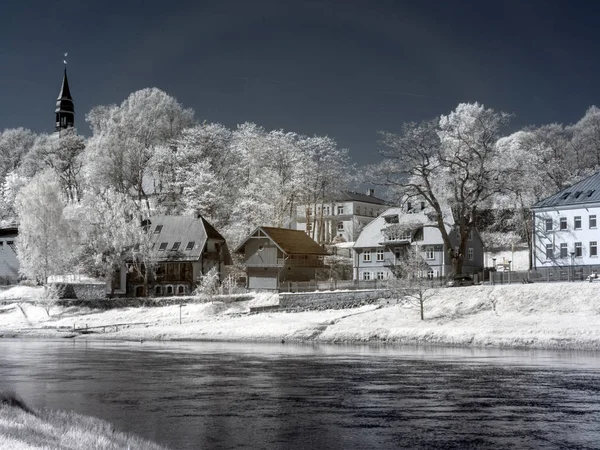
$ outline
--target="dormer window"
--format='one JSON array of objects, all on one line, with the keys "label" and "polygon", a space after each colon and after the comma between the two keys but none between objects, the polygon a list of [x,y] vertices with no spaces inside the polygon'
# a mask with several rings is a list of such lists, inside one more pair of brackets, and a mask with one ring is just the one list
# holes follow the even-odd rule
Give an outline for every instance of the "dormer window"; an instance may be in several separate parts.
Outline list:
[{"label": "dormer window", "polygon": [[596,190],[589,190],[587,193],[587,197],[591,197],[592,195],[595,191]]},{"label": "dormer window", "polygon": [[565,193],[561,196],[562,201],[563,200],[564,200],[568,198],[571,193],[569,192],[567,192]]},{"label": "dormer window", "polygon": [[188,251],[192,250],[194,248],[195,242],[193,241],[189,241],[191,242],[188,242],[186,247],[185,250]]},{"label": "dormer window", "polygon": [[179,242],[174,242],[174,243],[171,249],[173,251],[175,251],[179,249],[181,243]]},{"label": "dormer window", "polygon": [[576,199],[579,198],[579,197],[582,193],[582,191],[578,191],[572,196]]},{"label": "dormer window", "polygon": [[158,234],[162,231],[163,227],[163,225],[157,225],[154,231],[154,234]]},{"label": "dormer window", "polygon": [[166,242],[162,242],[164,243],[161,243],[159,247],[159,251],[165,251],[168,245],[168,243]]},{"label": "dormer window", "polygon": [[393,215],[391,216],[385,216],[384,219],[386,223],[391,224],[395,223],[399,223],[399,219],[397,215]]}]

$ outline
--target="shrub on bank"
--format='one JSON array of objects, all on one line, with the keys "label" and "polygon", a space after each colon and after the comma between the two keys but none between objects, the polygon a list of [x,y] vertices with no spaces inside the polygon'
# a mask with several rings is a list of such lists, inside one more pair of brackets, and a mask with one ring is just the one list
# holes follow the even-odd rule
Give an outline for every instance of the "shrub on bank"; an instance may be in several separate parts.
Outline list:
[{"label": "shrub on bank", "polygon": [[133,435],[116,431],[111,424],[96,418],[83,416],[70,412],[52,411],[48,410],[36,411],[31,409],[13,393],[0,391],[0,448],[4,449],[15,448],[32,448],[71,449],[75,448],[113,450],[122,449],[139,450],[162,450],[166,448]]}]

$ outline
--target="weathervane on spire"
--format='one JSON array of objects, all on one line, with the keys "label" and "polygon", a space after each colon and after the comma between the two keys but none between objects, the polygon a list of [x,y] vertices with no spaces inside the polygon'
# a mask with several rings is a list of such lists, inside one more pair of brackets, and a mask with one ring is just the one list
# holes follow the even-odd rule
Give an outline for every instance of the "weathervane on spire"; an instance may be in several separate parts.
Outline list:
[{"label": "weathervane on spire", "polygon": [[63,62],[66,68],[67,63],[67,59],[68,53],[64,53],[64,58]]}]

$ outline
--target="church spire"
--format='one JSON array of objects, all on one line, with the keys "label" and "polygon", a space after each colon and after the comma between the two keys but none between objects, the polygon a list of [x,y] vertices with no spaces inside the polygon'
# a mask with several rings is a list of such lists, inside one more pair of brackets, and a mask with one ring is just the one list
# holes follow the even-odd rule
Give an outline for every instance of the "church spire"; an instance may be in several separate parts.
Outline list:
[{"label": "church spire", "polygon": [[[55,112],[56,118],[56,124],[55,128],[57,132],[74,126],[74,115],[75,117],[73,100],[70,92],[67,75],[66,58],[64,64],[64,74],[61,89],[57,99]],[[67,55],[65,52],[65,58]]]}]

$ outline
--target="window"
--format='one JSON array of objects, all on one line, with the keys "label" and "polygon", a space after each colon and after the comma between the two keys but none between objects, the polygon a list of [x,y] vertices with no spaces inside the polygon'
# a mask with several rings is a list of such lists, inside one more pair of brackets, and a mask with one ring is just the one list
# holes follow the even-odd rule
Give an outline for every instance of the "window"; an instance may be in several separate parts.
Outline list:
[{"label": "window", "polygon": [[394,215],[392,216],[385,216],[384,219],[386,223],[391,224],[395,223],[399,223],[399,219],[398,215]]},{"label": "window", "polygon": [[338,206],[337,209],[337,214],[339,215],[343,215],[344,213],[344,207],[342,206]]},{"label": "window", "polygon": [[567,218],[565,217],[561,217],[560,220],[560,230],[567,230]]},{"label": "window", "polygon": [[337,229],[338,231],[342,231],[344,230],[344,226],[343,222],[339,222],[337,225]]},{"label": "window", "polygon": [[579,197],[582,193],[582,191],[578,191],[572,196],[576,199],[579,198]]},{"label": "window", "polygon": [[474,259],[474,249],[472,248],[468,248],[468,259],[471,261],[475,260]]},{"label": "window", "polygon": [[545,231],[552,231],[553,229],[553,223],[552,219],[546,219],[545,222]]},{"label": "window", "polygon": [[574,219],[574,228],[577,229],[581,229],[582,227],[582,223],[581,216],[575,216]]},{"label": "window", "polygon": [[171,249],[173,251],[175,251],[179,249],[181,243],[179,242],[174,242],[174,243]]},{"label": "window", "polygon": [[575,245],[575,257],[581,257],[582,255],[582,243],[580,242],[576,242]]},{"label": "window", "polygon": [[325,206],[323,207],[324,215],[330,215],[330,208],[329,206]]},{"label": "window", "polygon": [[162,293],[162,286],[158,285],[155,288],[155,294],[157,295],[161,295]]},{"label": "window", "polygon": [[596,215],[590,215],[589,218],[589,228],[595,229],[597,226]]},{"label": "window", "polygon": [[377,280],[383,280],[384,278],[384,272],[377,272],[376,275]]},{"label": "window", "polygon": [[589,255],[592,257],[596,257],[598,256],[597,249],[597,241],[591,241],[590,244],[590,251]]},{"label": "window", "polygon": [[471,230],[470,229],[469,234],[468,240],[471,241],[473,240],[473,230]]},{"label": "window", "polygon": [[164,242],[160,244],[159,251],[165,251],[168,245],[168,243],[166,242]]},{"label": "window", "polygon": [[371,279],[371,273],[369,272],[362,272],[363,277],[363,281],[364,280],[366,281]]},{"label": "window", "polygon": [[552,259],[553,257],[553,244],[546,244],[546,259]]},{"label": "window", "polygon": [[181,285],[179,285],[178,288],[178,294],[180,294],[180,295],[185,293],[185,287]]},{"label": "window", "polygon": [[163,227],[163,225],[157,225],[154,231],[154,234],[158,234],[162,231]]},{"label": "window", "polygon": [[365,250],[363,254],[363,261],[366,262],[371,262],[371,250]]},{"label": "window", "polygon": [[186,247],[185,250],[188,251],[192,250],[194,248],[195,242],[196,241],[191,241],[189,242],[188,242]]},{"label": "window", "polygon": [[374,211],[372,207],[370,210],[370,216],[374,216]]},{"label": "window", "polygon": [[427,272],[427,278],[431,280],[434,279],[435,275],[435,271],[431,269]]},{"label": "window", "polygon": [[563,200],[568,198],[570,194],[570,192],[568,192],[564,193],[561,197],[562,200],[563,198]]},{"label": "window", "polygon": [[395,248],[394,251],[395,257],[397,260],[401,258],[401,249],[399,248]]},{"label": "window", "polygon": [[356,215],[360,215],[360,206],[356,206]]},{"label": "window", "polygon": [[426,259],[431,260],[435,259],[435,256],[434,247],[430,246],[426,248]]},{"label": "window", "polygon": [[382,249],[377,249],[376,256],[376,260],[379,261],[383,261],[384,259],[384,250]]},{"label": "window", "polygon": [[567,243],[561,243],[560,246],[560,257],[562,258],[566,258],[568,255],[568,248]]},{"label": "window", "polygon": [[173,286],[169,285],[166,288],[166,294],[173,294]]}]

